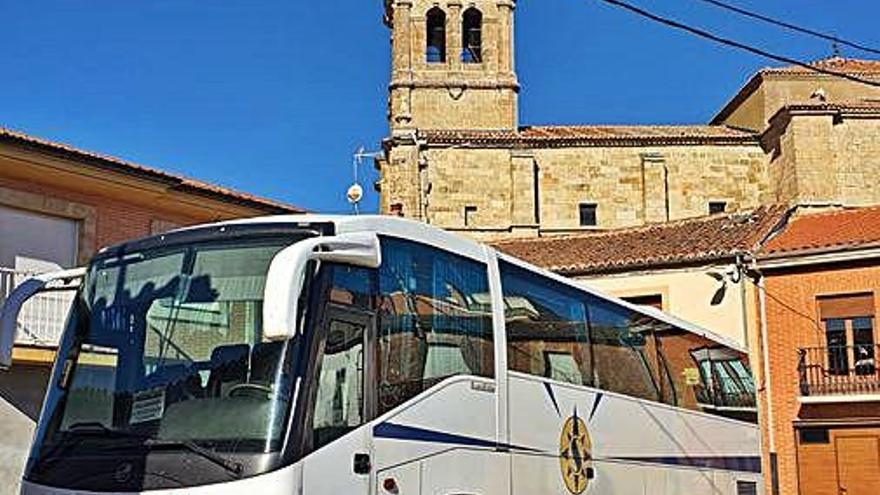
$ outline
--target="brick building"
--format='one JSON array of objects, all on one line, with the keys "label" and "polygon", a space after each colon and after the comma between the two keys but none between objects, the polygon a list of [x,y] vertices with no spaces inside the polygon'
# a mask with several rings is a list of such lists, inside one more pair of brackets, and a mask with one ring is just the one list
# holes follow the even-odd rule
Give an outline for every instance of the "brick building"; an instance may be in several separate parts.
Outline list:
[{"label": "brick building", "polygon": [[[876,136],[880,126],[880,89],[797,67],[768,68],[758,71],[709,124],[672,126],[522,126],[518,121],[518,84],[514,60],[514,0],[435,1],[431,0],[385,0],[385,20],[392,34],[392,54],[388,112],[390,135],[384,142],[384,157],[378,160],[381,212],[401,215],[480,238],[547,235],[574,231],[625,227],[701,216],[711,212],[743,210],[774,204],[866,205],[880,202],[880,164]],[[832,57],[815,63],[822,68],[880,81],[880,62]]]},{"label": "brick building", "polygon": [[[247,216],[303,212],[299,208],[199,181],[5,129],[0,127],[0,305],[14,285],[33,273],[84,264],[100,247],[186,225]],[[49,293],[36,298],[24,306],[13,356],[16,363],[12,371],[0,373],[0,464],[0,495],[17,493],[18,481],[42,401],[55,346],[70,302],[69,296]]]},{"label": "brick building", "polygon": [[783,231],[765,243],[757,262],[756,269],[765,290],[758,292],[760,342],[762,375],[769,377],[760,391],[765,457],[778,474],[768,493],[812,495],[864,495],[880,493],[880,374],[876,362],[880,339],[877,316],[880,305],[880,208],[873,207],[795,216]]}]

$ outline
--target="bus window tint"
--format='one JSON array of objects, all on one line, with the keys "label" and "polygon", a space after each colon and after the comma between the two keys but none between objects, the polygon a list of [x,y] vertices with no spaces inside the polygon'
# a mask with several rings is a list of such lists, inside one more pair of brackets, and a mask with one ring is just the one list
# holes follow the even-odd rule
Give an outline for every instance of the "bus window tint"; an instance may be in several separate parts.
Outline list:
[{"label": "bus window tint", "polygon": [[507,339],[508,369],[580,385],[589,385],[593,383],[591,360],[583,296],[579,291],[502,261],[500,266],[505,312]]},{"label": "bus window tint", "polygon": [[596,386],[603,389],[645,399],[657,401],[661,399],[655,378],[660,376],[659,370],[652,370],[646,349],[650,337],[651,325],[645,325],[645,315],[615,303],[590,295],[586,295],[595,370],[597,381]]},{"label": "bus window tint", "polygon": [[382,265],[379,270],[378,403],[380,413],[390,409],[449,376],[463,374],[492,377],[494,363],[491,313],[487,269],[484,264],[424,245],[391,238],[382,238]]}]

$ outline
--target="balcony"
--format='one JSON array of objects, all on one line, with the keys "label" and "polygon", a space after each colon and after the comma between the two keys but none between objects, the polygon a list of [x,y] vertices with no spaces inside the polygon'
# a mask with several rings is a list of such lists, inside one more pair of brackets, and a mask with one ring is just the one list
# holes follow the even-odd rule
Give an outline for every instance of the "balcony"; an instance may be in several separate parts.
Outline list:
[{"label": "balcony", "polygon": [[[57,347],[74,295],[68,291],[63,292],[48,292],[37,295],[24,304],[19,315],[15,343],[17,345],[41,347]],[[0,267],[0,308],[15,286],[37,273]]]},{"label": "balcony", "polygon": [[875,359],[880,351],[880,345],[872,344],[858,344],[849,346],[816,347],[802,348],[798,350],[799,361],[798,368],[800,379],[800,401],[806,403],[859,402],[880,401],[880,372]]}]

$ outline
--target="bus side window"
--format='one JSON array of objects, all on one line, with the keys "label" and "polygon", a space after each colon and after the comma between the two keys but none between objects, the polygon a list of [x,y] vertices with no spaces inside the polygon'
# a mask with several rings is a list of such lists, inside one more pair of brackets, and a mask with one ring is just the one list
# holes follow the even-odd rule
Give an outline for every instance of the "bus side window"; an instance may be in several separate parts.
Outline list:
[{"label": "bus side window", "polygon": [[596,386],[603,389],[653,401],[661,400],[659,388],[657,381],[661,376],[653,366],[646,348],[652,328],[643,324],[644,314],[589,294],[587,298],[588,316],[592,340],[597,380]]},{"label": "bus side window", "polygon": [[502,261],[500,267],[505,313],[505,323],[507,339],[508,368],[511,370],[579,385],[591,385],[593,381],[592,360],[586,322],[586,312],[582,292]]},{"label": "bus side window", "polygon": [[464,374],[493,377],[494,354],[487,266],[481,263],[428,246],[393,238],[382,237],[382,265],[379,270],[378,331],[378,407],[380,415],[449,376]]}]

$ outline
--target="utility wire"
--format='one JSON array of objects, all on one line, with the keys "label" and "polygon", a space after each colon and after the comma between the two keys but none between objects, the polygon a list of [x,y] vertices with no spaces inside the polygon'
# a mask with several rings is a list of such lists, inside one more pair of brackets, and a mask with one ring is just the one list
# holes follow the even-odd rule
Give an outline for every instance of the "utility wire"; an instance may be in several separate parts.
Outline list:
[{"label": "utility wire", "polygon": [[798,26],[790,23],[759,14],[718,0],[696,0],[751,18],[801,33],[806,34],[839,44],[851,47],[861,51],[880,54],[880,49],[876,49],[856,42],[846,40],[833,35]]},{"label": "utility wire", "polygon": [[733,47],[773,60],[801,67],[815,72],[833,76],[874,87],[880,87],[880,82],[861,78],[850,74],[835,71],[816,66],[788,57],[776,54],[733,40],[719,36],[699,28],[693,27],[674,20],[657,15],[633,5],[619,0],[598,0],[598,1],[618,7],[672,28],[684,31],[702,38],[711,40],[717,43]]}]

